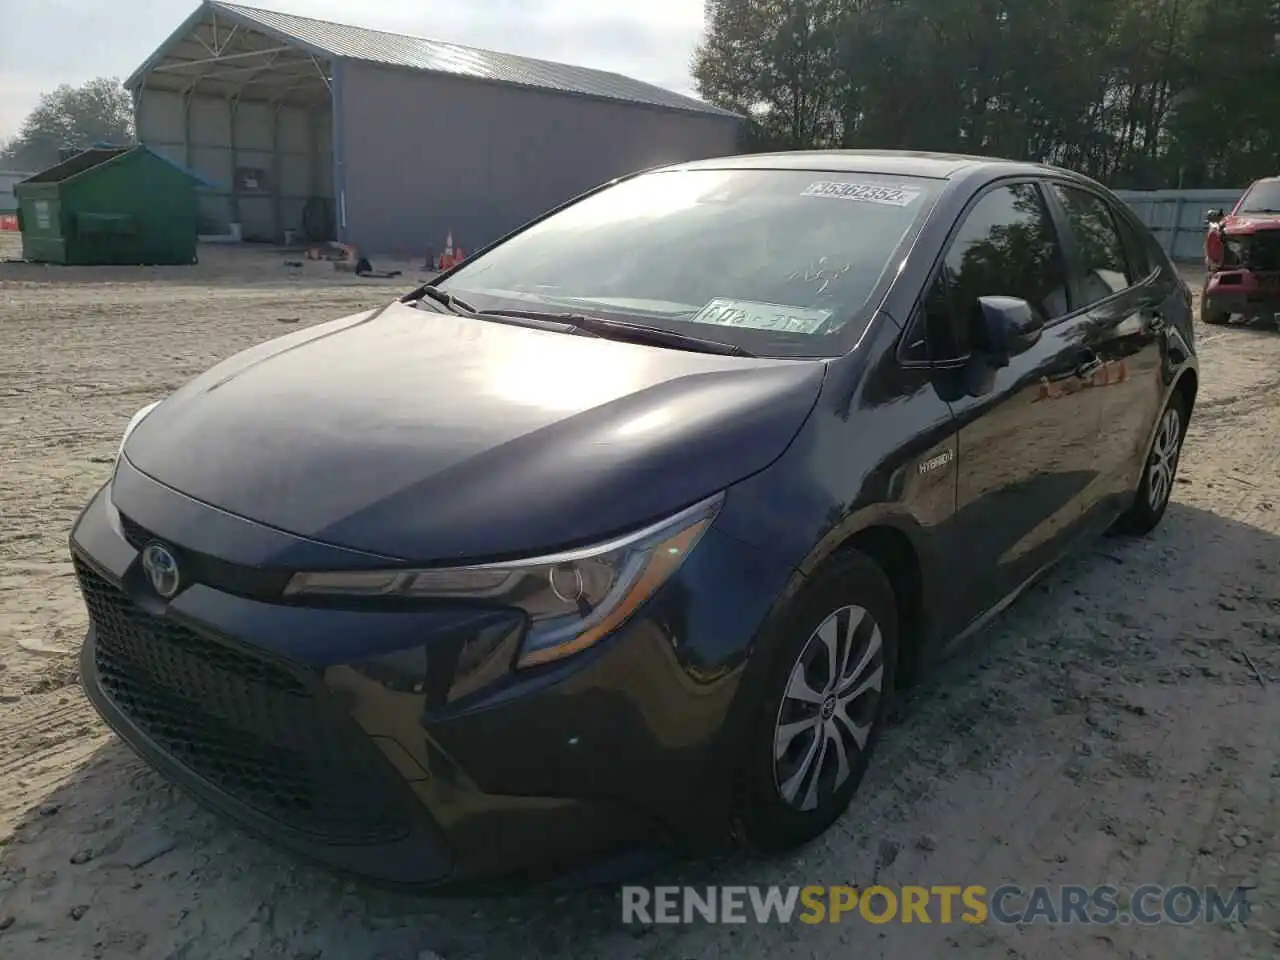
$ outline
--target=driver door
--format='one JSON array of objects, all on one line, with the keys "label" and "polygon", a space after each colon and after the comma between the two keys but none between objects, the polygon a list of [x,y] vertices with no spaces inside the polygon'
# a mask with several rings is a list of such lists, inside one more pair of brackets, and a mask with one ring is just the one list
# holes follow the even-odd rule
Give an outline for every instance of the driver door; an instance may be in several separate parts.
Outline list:
[{"label": "driver door", "polygon": [[[1086,348],[1087,315],[1072,316],[1065,260],[1053,220],[1035,181],[1002,182],[988,188],[970,205],[950,241],[939,272],[924,303],[932,353],[951,368],[935,370],[935,385],[950,406],[957,426],[956,513],[950,526],[953,555],[967,558],[961,569],[950,571],[952,621],[949,632],[956,633],[1023,586],[1028,579],[1060,556],[1080,528],[1096,476],[1096,447],[1101,428],[1101,409],[1090,381],[1098,361]],[[970,354],[972,324],[977,298],[992,294],[1025,299],[1046,325],[1038,342],[1000,369],[985,368],[985,382],[975,383],[973,363],[961,370],[954,361]]]}]

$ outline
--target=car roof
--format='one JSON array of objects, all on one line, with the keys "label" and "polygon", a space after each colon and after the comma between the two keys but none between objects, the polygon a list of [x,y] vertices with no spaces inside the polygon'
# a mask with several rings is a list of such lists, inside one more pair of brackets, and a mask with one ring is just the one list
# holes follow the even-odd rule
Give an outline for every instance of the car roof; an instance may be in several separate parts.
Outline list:
[{"label": "car roof", "polygon": [[856,172],[944,179],[950,179],[963,172],[974,173],[980,170],[994,176],[1030,173],[1042,175],[1049,172],[1071,175],[1067,171],[1041,164],[981,156],[934,152],[895,150],[815,150],[752,154],[706,159],[673,165],[664,169],[782,169],[839,172]]}]

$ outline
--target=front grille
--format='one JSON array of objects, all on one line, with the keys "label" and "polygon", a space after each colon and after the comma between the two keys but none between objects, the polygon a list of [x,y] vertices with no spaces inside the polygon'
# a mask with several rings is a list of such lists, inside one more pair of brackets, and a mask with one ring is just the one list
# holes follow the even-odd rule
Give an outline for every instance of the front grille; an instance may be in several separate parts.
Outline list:
[{"label": "front grille", "polygon": [[99,686],[119,710],[169,756],[198,777],[263,814],[304,832],[333,843],[375,843],[397,840],[408,832],[407,815],[381,755],[350,719],[337,713],[306,675],[246,649],[215,641],[166,619],[150,615],[133,604],[125,594],[76,559],[76,573],[96,633],[95,662]]},{"label": "front grille", "polygon": [[1252,270],[1260,272],[1280,271],[1280,230],[1262,230],[1253,235],[1249,244],[1249,265]]}]

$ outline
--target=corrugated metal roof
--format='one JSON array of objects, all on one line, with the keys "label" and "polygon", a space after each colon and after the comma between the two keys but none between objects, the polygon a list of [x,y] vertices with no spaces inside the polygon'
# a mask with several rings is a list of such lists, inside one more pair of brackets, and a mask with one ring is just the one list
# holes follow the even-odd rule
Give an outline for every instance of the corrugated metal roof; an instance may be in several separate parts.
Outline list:
[{"label": "corrugated metal roof", "polygon": [[298,43],[321,55],[517,85],[602,98],[670,109],[731,117],[738,115],[696,99],[615,73],[474,48],[452,43],[396,34],[213,0],[207,5],[224,14],[276,35],[281,41]]}]

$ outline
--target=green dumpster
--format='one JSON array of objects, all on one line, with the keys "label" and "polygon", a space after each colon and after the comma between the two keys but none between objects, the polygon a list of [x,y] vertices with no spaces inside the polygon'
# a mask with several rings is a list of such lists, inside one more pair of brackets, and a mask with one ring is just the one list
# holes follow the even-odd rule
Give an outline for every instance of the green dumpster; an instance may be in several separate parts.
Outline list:
[{"label": "green dumpster", "polygon": [[129,264],[189,264],[195,262],[199,214],[196,189],[205,182],[146,146],[89,149],[14,185],[25,260],[72,265]]}]

